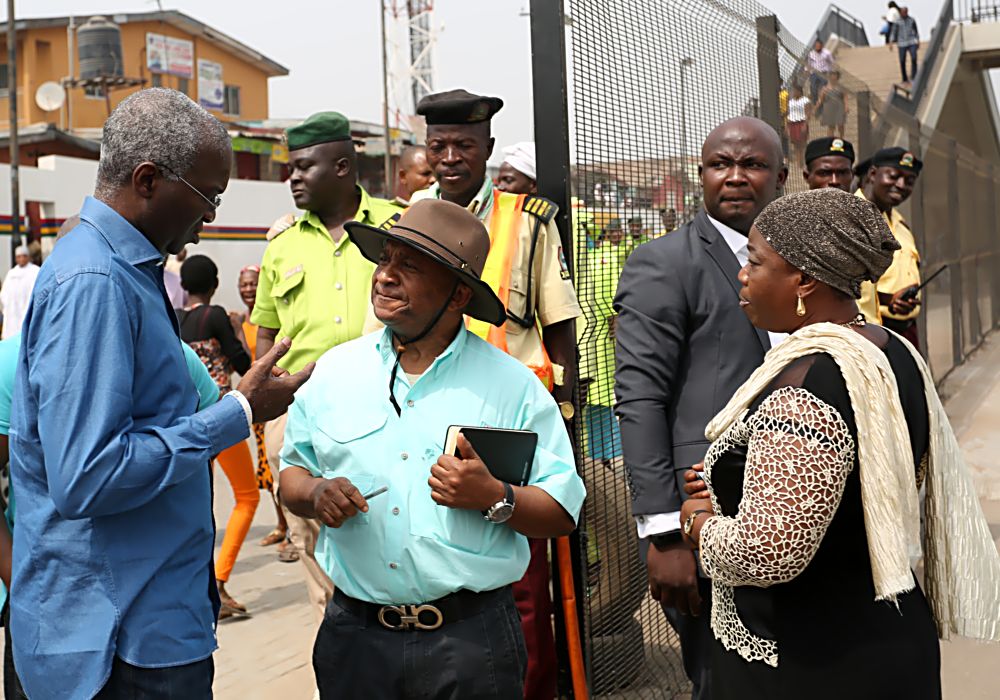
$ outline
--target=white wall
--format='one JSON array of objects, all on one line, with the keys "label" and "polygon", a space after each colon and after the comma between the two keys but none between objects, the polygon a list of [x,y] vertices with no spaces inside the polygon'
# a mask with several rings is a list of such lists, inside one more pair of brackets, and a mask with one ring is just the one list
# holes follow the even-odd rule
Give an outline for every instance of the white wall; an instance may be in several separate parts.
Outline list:
[{"label": "white wall", "polygon": [[[231,310],[244,310],[237,292],[238,271],[245,265],[259,264],[266,245],[263,235],[272,222],[284,213],[296,211],[286,183],[231,180],[222,200],[216,220],[206,228],[198,245],[189,247],[189,253],[209,255],[219,267],[220,289],[214,301]],[[92,193],[98,162],[57,156],[39,157],[38,168],[20,167],[20,195],[22,217],[25,211],[24,201],[42,202],[42,218],[64,220],[79,212],[84,198]],[[0,214],[11,215],[9,166],[0,164]],[[0,235],[0,275],[5,275],[11,264],[11,248],[9,244],[9,233]]]}]

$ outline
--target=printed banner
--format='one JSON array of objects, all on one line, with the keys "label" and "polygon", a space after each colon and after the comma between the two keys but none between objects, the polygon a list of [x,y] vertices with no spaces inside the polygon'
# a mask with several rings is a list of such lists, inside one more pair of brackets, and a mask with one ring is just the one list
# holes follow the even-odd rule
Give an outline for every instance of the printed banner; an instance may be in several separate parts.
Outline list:
[{"label": "printed banner", "polygon": [[146,61],[147,67],[151,72],[174,75],[190,79],[193,75],[193,42],[186,40],[147,32],[146,41]]},{"label": "printed banner", "polygon": [[207,109],[222,110],[224,101],[224,85],[221,64],[203,59],[198,59],[198,102]]}]

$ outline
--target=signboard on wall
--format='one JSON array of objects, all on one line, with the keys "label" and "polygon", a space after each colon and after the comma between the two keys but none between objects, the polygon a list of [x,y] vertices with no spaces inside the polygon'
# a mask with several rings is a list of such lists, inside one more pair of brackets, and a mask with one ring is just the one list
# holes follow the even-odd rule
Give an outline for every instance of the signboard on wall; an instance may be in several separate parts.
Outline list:
[{"label": "signboard on wall", "polygon": [[193,60],[194,52],[193,42],[186,40],[147,32],[146,41],[146,59],[147,67],[151,72],[169,74],[189,79],[193,77],[194,64]]},{"label": "signboard on wall", "polygon": [[207,109],[222,110],[224,101],[224,87],[221,64],[203,59],[198,59],[198,102]]}]

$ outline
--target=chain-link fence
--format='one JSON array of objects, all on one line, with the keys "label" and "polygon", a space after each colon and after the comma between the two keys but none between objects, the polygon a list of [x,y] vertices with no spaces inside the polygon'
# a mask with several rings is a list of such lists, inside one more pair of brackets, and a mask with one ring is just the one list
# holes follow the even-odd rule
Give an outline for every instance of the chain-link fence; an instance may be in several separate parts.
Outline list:
[{"label": "chain-link fence", "polygon": [[[921,323],[925,350],[939,379],[963,359],[1000,320],[1000,254],[996,203],[1000,178],[993,165],[944,134],[920,127],[911,110],[877,97],[866,83],[842,70],[837,83],[808,70],[808,48],[785,29],[767,8],[751,0],[565,0],[567,48],[566,84],[570,132],[569,163],[561,166],[571,181],[567,248],[573,251],[574,276],[584,315],[578,322],[580,395],[578,447],[589,496],[581,521],[580,546],[584,644],[592,693],[599,697],[646,698],[688,697],[689,685],[683,671],[677,637],[648,593],[630,502],[614,408],[614,297],[620,272],[630,253],[641,243],[667,234],[693,217],[702,205],[698,168],[702,141],[716,125],[735,115],[756,115],[774,126],[781,136],[790,172],[785,191],[806,190],[802,159],[805,141],[799,128],[790,128],[790,102],[804,95],[815,106],[827,86],[825,103],[841,103],[824,114],[811,109],[805,119],[808,139],[832,133],[854,142],[860,161],[882,146],[903,145],[925,161],[925,169],[903,211],[918,239],[924,277],[945,263],[950,267],[924,290]],[[545,149],[545,122],[554,118],[544,110],[536,74],[536,137]],[[822,20],[820,36],[836,54],[839,38],[825,35]],[[550,54],[534,71],[552,71]],[[838,18],[856,29],[861,24]]]}]

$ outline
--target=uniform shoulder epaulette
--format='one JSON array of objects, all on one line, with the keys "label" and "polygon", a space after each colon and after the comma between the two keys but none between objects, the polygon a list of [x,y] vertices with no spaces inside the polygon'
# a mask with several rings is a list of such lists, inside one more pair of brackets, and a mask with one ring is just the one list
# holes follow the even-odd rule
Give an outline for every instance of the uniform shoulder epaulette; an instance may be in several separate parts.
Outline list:
[{"label": "uniform shoulder epaulette", "polygon": [[291,215],[293,218],[291,222],[288,222],[286,217],[290,215],[285,215],[274,222],[266,233],[265,236],[267,243],[272,241],[286,231],[298,224],[302,217]]},{"label": "uniform shoulder epaulette", "polygon": [[402,215],[402,212],[395,212],[386,219],[378,228],[384,231],[391,229],[400,219]]},{"label": "uniform shoulder epaulette", "polygon": [[533,215],[546,224],[553,220],[558,210],[558,206],[552,201],[540,196],[530,196],[524,200],[523,210]]}]

